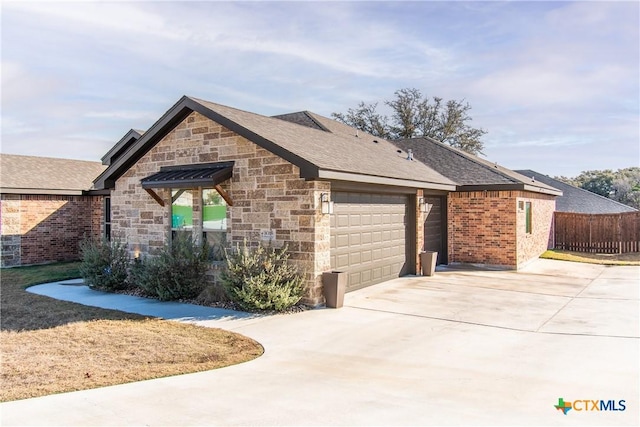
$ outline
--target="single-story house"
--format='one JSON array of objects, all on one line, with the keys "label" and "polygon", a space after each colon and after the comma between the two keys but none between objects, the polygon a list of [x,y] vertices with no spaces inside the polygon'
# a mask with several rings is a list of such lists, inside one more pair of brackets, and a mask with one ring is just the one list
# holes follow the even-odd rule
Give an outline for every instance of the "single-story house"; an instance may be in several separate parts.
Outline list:
[{"label": "single-story house", "polygon": [[107,168],[99,162],[4,154],[0,154],[0,201],[1,221],[0,230],[1,248],[0,267],[7,267],[78,259],[80,243],[84,237],[99,236],[102,225],[103,201],[101,195],[89,195],[87,191],[92,187],[92,181]]},{"label": "single-story house", "polygon": [[552,224],[556,198],[562,194],[558,189],[520,174],[494,163],[429,138],[423,137],[393,141],[399,149],[412,152],[413,157],[456,183],[456,189],[443,197],[430,197],[426,200],[432,208],[427,215],[425,226],[426,250],[440,251],[439,261],[443,263],[464,263],[490,265],[511,268],[519,268],[537,257],[547,249],[552,241]]},{"label": "single-story house", "polygon": [[386,141],[325,117],[307,111],[270,117],[184,96],[145,132],[128,133],[102,160],[107,167],[94,182],[94,191],[105,196],[104,232],[127,243],[134,254],[155,252],[175,233],[186,232],[215,245],[228,247],[245,239],[252,243],[262,240],[288,246],[292,258],[305,270],[307,291],[304,302],[313,305],[322,303],[322,272],[339,269],[348,273],[348,291],[419,271],[419,252],[436,247],[442,254],[441,262],[472,263],[517,268],[537,257],[547,248],[557,189],[431,140]]},{"label": "single-story house", "polygon": [[517,172],[534,180],[548,185],[561,190],[563,194],[556,199],[556,212],[565,212],[591,214],[612,214],[637,211],[636,209],[616,201],[592,192],[574,186],[552,178],[546,175],[530,170],[518,170]]}]

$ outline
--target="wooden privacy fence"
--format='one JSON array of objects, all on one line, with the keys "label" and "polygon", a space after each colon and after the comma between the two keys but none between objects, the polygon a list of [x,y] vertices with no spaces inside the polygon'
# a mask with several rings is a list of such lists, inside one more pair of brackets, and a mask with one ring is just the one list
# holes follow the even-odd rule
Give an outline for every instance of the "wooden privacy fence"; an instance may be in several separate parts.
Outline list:
[{"label": "wooden privacy fence", "polygon": [[599,253],[617,253],[640,252],[640,211],[615,214],[586,214],[559,212],[554,212],[555,240],[555,248],[572,251]]}]

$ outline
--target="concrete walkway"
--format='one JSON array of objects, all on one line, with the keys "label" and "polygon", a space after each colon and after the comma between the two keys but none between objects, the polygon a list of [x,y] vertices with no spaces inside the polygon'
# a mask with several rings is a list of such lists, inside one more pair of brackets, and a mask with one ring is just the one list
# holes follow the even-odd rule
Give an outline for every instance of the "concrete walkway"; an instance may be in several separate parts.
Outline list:
[{"label": "concrete walkway", "polygon": [[[608,267],[540,260],[519,273],[442,269],[434,276],[403,278],[348,294],[341,310],[320,309],[289,315],[257,317],[189,311],[166,315],[203,325],[233,330],[258,340],[265,348],[265,355],[251,362],[212,371],[0,404],[3,425],[640,425],[638,284],[640,279],[639,267]],[[560,398],[567,400],[625,400],[626,411],[571,411],[566,415],[554,408]],[[86,292],[79,286],[65,285],[67,293]]]},{"label": "concrete walkway", "polygon": [[227,321],[241,319],[245,320],[264,317],[260,315],[231,310],[176,302],[163,302],[155,299],[103,292],[89,289],[84,283],[82,279],[74,279],[65,281],[38,285],[27,288],[28,292],[61,300],[79,303],[84,305],[116,310],[171,320],[190,322],[196,321],[213,320],[221,322],[220,328]]}]

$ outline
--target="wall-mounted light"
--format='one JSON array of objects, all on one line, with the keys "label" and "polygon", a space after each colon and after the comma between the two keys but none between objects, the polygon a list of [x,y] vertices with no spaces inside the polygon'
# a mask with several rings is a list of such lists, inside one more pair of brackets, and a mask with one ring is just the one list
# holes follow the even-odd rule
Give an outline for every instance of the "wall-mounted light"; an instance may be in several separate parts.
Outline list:
[{"label": "wall-mounted light", "polygon": [[431,210],[432,204],[427,203],[425,198],[424,197],[420,197],[419,200],[419,204],[420,212],[424,213],[428,213]]},{"label": "wall-mounted light", "polygon": [[334,202],[330,200],[330,197],[328,193],[322,193],[321,196],[321,210],[322,214],[333,214],[333,212]]}]

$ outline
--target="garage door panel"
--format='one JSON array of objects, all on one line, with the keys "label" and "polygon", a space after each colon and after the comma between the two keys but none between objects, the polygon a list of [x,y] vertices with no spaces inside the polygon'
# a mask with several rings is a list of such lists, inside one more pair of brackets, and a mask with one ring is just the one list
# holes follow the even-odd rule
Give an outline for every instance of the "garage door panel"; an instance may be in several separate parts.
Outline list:
[{"label": "garage door panel", "polygon": [[349,261],[350,265],[355,266],[361,264],[361,253],[359,252],[353,252],[349,254]]},{"label": "garage door panel", "polygon": [[348,290],[354,290],[399,276],[406,262],[406,232],[405,228],[408,198],[403,195],[387,195],[356,193],[334,193],[331,198],[334,202],[334,213],[331,219],[331,234],[332,268],[346,271],[349,277]]},{"label": "garage door panel", "polygon": [[337,220],[337,226],[340,227],[348,227],[349,225],[349,215],[338,215]]},{"label": "garage door panel", "polygon": [[341,254],[336,256],[336,268],[340,269],[345,268],[349,266],[349,255],[348,253],[346,254]]},{"label": "garage door panel", "polygon": [[343,234],[336,236],[337,242],[336,240],[336,244],[337,248],[348,248],[349,246],[349,235],[347,234]]},{"label": "garage door panel", "polygon": [[349,245],[353,246],[354,245],[361,245],[361,240],[362,242],[361,235],[362,237],[361,233],[351,233],[349,236]]},{"label": "garage door panel", "polygon": [[363,283],[367,283],[371,281],[372,279],[372,275],[370,270],[364,270],[366,271],[362,271],[360,275],[361,281]]}]

